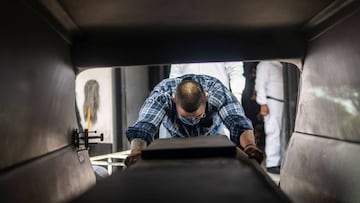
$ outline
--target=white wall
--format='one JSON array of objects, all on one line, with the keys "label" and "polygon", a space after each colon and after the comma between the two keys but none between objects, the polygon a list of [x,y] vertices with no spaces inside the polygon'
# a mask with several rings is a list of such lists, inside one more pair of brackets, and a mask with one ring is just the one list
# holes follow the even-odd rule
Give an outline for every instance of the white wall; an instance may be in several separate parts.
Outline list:
[{"label": "white wall", "polygon": [[[87,121],[84,117],[83,108],[82,106],[84,101],[84,87],[86,82],[92,79],[97,80],[100,86],[99,90],[100,98],[100,106],[98,112],[98,119],[96,123],[91,125],[90,129],[99,131],[97,134],[104,133],[104,143],[113,143],[114,130],[113,127],[116,107],[113,103],[113,74],[112,68],[97,68],[95,69],[89,69],[80,73],[76,79],[76,93],[78,109],[81,116],[81,123],[83,128],[87,128]],[[121,83],[123,94],[121,99],[123,115],[121,117],[121,122],[116,125],[122,125],[123,132],[118,135],[122,136],[123,148],[126,149],[130,147],[124,131],[130,126],[134,124],[137,119],[139,111],[143,103],[150,93],[149,88],[148,70],[147,66],[132,66],[130,67],[121,67]]]},{"label": "white wall", "polygon": [[95,130],[97,131],[96,135],[103,133],[104,135],[104,141],[101,143],[113,143],[113,109],[114,111],[112,94],[113,90],[112,83],[112,68],[97,68],[95,69],[90,69],[82,72],[77,76],[76,81],[76,94],[77,102],[79,113],[81,117],[81,123],[84,129],[87,128],[87,120],[84,116],[83,110],[84,96],[84,89],[85,83],[89,80],[95,80],[99,83],[99,87],[100,103],[99,105],[97,122],[90,125],[90,130]]}]

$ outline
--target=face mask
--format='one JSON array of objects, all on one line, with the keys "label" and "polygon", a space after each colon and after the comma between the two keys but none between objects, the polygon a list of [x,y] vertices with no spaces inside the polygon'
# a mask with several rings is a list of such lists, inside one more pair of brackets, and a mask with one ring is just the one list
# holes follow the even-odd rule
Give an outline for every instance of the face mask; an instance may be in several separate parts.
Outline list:
[{"label": "face mask", "polygon": [[181,117],[178,117],[181,122],[187,125],[193,126],[199,123],[201,119],[202,118],[189,119]]}]

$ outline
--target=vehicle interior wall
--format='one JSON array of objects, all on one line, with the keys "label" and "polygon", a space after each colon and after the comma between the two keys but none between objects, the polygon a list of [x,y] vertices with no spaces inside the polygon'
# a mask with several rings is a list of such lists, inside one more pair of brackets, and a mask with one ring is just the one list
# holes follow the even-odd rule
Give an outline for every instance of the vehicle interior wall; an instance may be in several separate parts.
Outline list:
[{"label": "vehicle interior wall", "polygon": [[295,126],[295,132],[291,138],[281,173],[280,186],[295,202],[360,202],[360,172],[360,161],[359,110],[359,98],[360,82],[359,77],[360,71],[359,67],[360,61],[360,30],[358,26],[360,19],[360,13],[358,8],[356,12],[350,13],[333,23],[326,32],[310,41],[301,77],[301,86]]},{"label": "vehicle interior wall", "polygon": [[[4,94],[0,101],[0,132],[2,140],[0,144],[0,189],[3,202],[58,202],[74,197],[94,184],[95,179],[86,151],[77,152],[71,144],[71,135],[77,126],[75,112],[75,67],[118,65],[139,65],[147,64],[239,60],[252,60],[302,57],[307,50],[302,72],[301,87],[295,130],[289,145],[281,176],[281,188],[296,202],[352,202],[359,199],[359,160],[358,110],[359,68],[359,29],[356,28],[359,21],[359,12],[333,24],[329,30],[307,44],[303,33],[293,29],[264,29],[260,31],[244,32],[227,27],[227,29],[196,29],[192,27],[185,29],[154,30],[148,33],[149,27],[127,31],[119,29],[116,34],[111,34],[111,30],[95,35],[81,36],[70,44],[56,28],[56,23],[49,23],[52,18],[45,17],[25,1],[7,1],[0,8],[0,17],[2,23],[0,55],[0,88]],[[134,84],[133,78],[128,84]],[[278,48],[275,52],[273,46]]]},{"label": "vehicle interior wall", "polygon": [[[304,35],[293,29],[275,30],[267,30],[243,34],[242,30],[232,29],[191,28],[186,29],[177,29],[173,28],[163,29],[133,29],[113,32],[105,30],[101,33],[95,33],[79,36],[73,41],[75,42],[72,48],[72,58],[75,65],[80,67],[93,66],[132,65],[166,64],[200,62],[233,61],[253,60],[263,59],[292,58],[297,58],[304,55],[306,47],[306,43]],[[290,44],[294,46],[287,46]]]},{"label": "vehicle interior wall", "polygon": [[284,93],[284,112],[283,116],[284,118],[285,138],[284,143],[288,143],[289,140],[294,130],[296,115],[297,104],[298,100],[299,88],[299,81],[301,73],[299,67],[296,65],[292,63],[283,63],[284,67],[283,71]]},{"label": "vehicle interior wall", "polygon": [[56,33],[43,17],[22,1],[8,1],[0,6],[0,20],[2,26],[0,36],[1,45],[0,50],[0,89],[2,93],[0,101],[0,189],[2,202],[58,202],[66,200],[94,185],[95,179],[86,150],[77,153],[71,142],[71,138],[73,131],[77,126],[75,111],[75,73],[70,56],[70,45]]}]

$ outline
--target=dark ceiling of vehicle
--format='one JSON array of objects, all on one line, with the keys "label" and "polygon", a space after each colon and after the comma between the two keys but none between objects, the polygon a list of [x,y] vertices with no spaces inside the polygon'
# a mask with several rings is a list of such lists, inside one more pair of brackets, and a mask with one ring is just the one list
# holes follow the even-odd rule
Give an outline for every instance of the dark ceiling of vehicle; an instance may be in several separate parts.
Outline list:
[{"label": "dark ceiling of vehicle", "polygon": [[[306,44],[310,34],[325,21],[337,12],[350,4],[353,0],[38,0],[40,4],[62,27],[66,36],[73,44],[74,59],[76,64],[80,66],[93,65],[135,64],[134,59],[136,54],[139,59],[137,63],[161,63],[187,61],[208,61],[211,57],[219,56],[213,60],[249,60],[262,58],[295,57],[303,57]],[[278,51],[271,50],[271,47],[283,47]],[[142,59],[139,55],[153,52]],[[183,53],[190,50],[198,54]],[[250,50],[254,46],[258,48],[255,52]],[[96,48],[97,54],[91,54]],[[161,58],[154,53],[162,54]],[[204,46],[212,43],[216,45]]]},{"label": "dark ceiling of vehicle", "polygon": [[[100,0],[58,0],[58,4],[78,28],[83,31],[97,29],[109,28],[146,27],[184,27],[188,26],[213,27],[230,27],[244,29],[271,27],[302,27],[314,17],[334,2],[334,0],[230,0]],[[42,0],[43,2],[48,1],[56,4],[56,0]]]}]

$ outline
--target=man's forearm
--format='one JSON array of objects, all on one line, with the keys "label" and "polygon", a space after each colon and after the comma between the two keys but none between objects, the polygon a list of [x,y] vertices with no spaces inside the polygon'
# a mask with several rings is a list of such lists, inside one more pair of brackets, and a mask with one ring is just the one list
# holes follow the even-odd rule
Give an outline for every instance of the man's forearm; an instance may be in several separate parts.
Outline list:
[{"label": "man's forearm", "polygon": [[242,148],[244,148],[248,145],[253,144],[251,145],[256,145],[254,136],[253,131],[254,130],[247,130],[243,132],[240,136],[240,144]]},{"label": "man's forearm", "polygon": [[133,138],[135,139],[131,140],[130,144],[130,148],[131,150],[136,149],[140,149],[144,148],[147,144],[146,141],[140,138]]},{"label": "man's forearm", "polygon": [[256,146],[255,139],[253,134],[253,130],[247,130],[243,132],[240,137],[240,144],[243,149],[243,151],[247,154],[250,159],[255,159],[260,165],[262,161],[264,156],[263,157],[263,152]]}]

